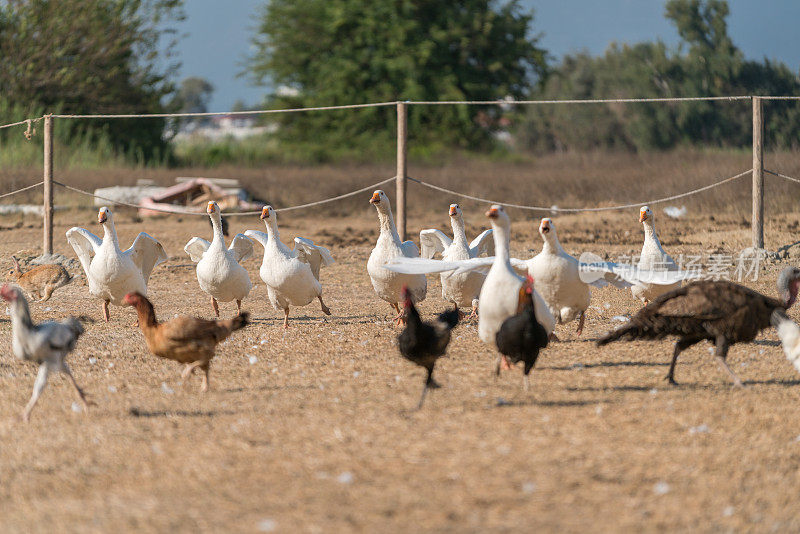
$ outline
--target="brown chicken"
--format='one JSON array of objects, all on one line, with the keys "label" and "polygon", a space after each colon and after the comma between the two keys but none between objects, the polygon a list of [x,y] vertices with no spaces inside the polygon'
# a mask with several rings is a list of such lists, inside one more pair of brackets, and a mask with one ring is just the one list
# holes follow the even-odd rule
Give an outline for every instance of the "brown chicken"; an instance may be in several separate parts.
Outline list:
[{"label": "brown chicken", "polygon": [[210,361],[214,357],[217,344],[229,337],[231,333],[248,325],[248,313],[244,312],[239,316],[229,320],[208,320],[187,316],[179,316],[167,322],[159,323],[156,318],[153,306],[147,298],[139,293],[129,293],[124,298],[125,303],[136,308],[140,327],[144,335],[148,349],[156,356],[173,360],[186,365],[181,375],[184,380],[198,368],[204,371],[201,392],[208,390]]}]

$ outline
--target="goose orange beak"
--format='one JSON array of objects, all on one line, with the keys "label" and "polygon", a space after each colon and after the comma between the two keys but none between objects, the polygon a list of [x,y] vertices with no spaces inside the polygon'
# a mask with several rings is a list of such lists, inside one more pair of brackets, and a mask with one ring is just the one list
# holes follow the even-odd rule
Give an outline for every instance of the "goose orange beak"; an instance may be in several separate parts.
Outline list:
[{"label": "goose orange beak", "polygon": [[457,207],[455,206],[450,206],[449,211],[449,216],[453,217],[457,215]]},{"label": "goose orange beak", "polygon": [[262,210],[260,217],[261,220],[264,220],[269,218],[269,208],[267,207],[263,207]]},{"label": "goose orange beak", "polygon": [[380,195],[378,192],[374,192],[370,200],[371,205],[372,204],[376,204],[380,203]]},{"label": "goose orange beak", "polygon": [[647,213],[643,211],[641,213],[640,211],[639,221],[640,223],[645,221],[646,219],[647,221]]},{"label": "goose orange beak", "polygon": [[102,224],[106,222],[107,218],[107,216],[105,212],[104,211],[100,211],[98,214],[98,223]]},{"label": "goose orange beak", "polygon": [[488,210],[485,214],[487,218],[493,219],[497,218],[499,216],[499,212],[496,207],[495,209],[494,207]]},{"label": "goose orange beak", "polygon": [[216,205],[215,203],[210,201],[207,206],[207,213],[209,213],[210,214],[215,212],[216,210]]}]

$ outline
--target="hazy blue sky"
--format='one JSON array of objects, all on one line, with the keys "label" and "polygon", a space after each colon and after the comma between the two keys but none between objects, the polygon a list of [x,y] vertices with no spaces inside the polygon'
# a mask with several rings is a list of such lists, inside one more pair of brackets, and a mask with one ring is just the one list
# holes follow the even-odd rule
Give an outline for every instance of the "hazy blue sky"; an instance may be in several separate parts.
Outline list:
[{"label": "hazy blue sky", "polygon": [[[187,19],[181,28],[187,35],[179,45],[179,58],[183,64],[180,76],[199,76],[208,79],[216,89],[211,105],[213,111],[228,111],[238,98],[251,105],[261,100],[265,89],[251,87],[247,80],[236,76],[242,69],[242,62],[250,51],[250,40],[257,24],[256,13],[265,0],[186,0]],[[541,44],[556,57],[584,49],[594,54],[601,54],[611,42],[635,42],[660,38],[671,45],[677,43],[677,34],[663,17],[663,0],[523,0],[523,4],[536,10],[535,30],[543,34]],[[729,32],[735,43],[748,58],[759,59],[766,57],[784,62],[796,73],[800,67],[800,34],[797,30],[800,13],[800,0],[730,0]]]}]

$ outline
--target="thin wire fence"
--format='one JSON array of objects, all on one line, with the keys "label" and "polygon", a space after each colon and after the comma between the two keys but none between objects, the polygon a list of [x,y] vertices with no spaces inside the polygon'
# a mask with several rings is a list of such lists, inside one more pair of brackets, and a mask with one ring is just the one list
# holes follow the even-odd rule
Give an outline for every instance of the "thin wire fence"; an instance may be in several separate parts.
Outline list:
[{"label": "thin wire fence", "polygon": [[[665,202],[695,195],[731,182],[752,173],[751,168],[738,174],[699,188],[666,197],[625,204],[597,207],[565,208],[515,204],[507,202],[479,197],[446,188],[412,177],[406,177],[410,181],[440,192],[487,204],[496,204],[508,207],[534,211],[572,213],[610,211],[626,209]],[[106,197],[53,180],[53,184],[76,193],[108,202],[113,205],[120,205],[137,209],[142,209],[167,214],[204,216],[204,212],[179,207],[169,208],[163,208],[155,206],[130,203]],[[354,196],[383,186],[397,180],[394,176],[347,193],[308,203],[275,209],[276,212],[297,210],[326,204]],[[8,197],[42,186],[44,182],[40,182],[0,195],[0,199]],[[229,216],[247,216],[261,214],[260,210],[225,213]],[[798,183],[800,180],[786,175],[765,169],[767,173]]]},{"label": "thin wire fence", "polygon": [[[164,118],[257,115],[317,111],[324,111],[394,106],[400,103],[411,105],[496,105],[504,106],[519,105],[599,104],[620,103],[657,103],[680,102],[717,101],[735,101],[752,100],[754,95],[739,95],[737,96],[684,97],[623,98],[601,99],[564,99],[542,100],[520,100],[504,99],[479,101],[465,100],[421,101],[392,101],[342,105],[295,108],[216,112],[162,113],[120,114],[52,114],[52,118],[67,119],[97,119]],[[41,116],[3,125],[0,125],[0,129],[25,124],[29,121],[38,122],[45,117]],[[763,100],[800,100],[800,96],[758,96]]]},{"label": "thin wire fence", "polygon": [[752,173],[752,168],[738,174],[699,188],[683,193],[661,198],[633,203],[619,205],[589,208],[565,208],[523,205],[510,203],[478,197],[451,190],[422,181],[412,177],[408,177],[408,180],[437,191],[484,203],[502,205],[508,207],[534,211],[573,213],[610,211],[626,209],[645,205],[656,204],[690,196],[715,188],[743,177]]},{"label": "thin wire fence", "polygon": [[[35,132],[34,125],[45,119],[45,181],[1,195],[1,199],[44,185],[45,226],[52,226],[52,219],[46,216],[53,211],[51,183],[80,194],[131,207],[169,214],[192,215],[204,215],[191,210],[179,207],[144,206],[110,199],[53,180],[52,167],[48,162],[52,162],[52,119],[118,119],[260,115],[355,109],[396,106],[398,114],[398,176],[340,195],[304,204],[280,208],[275,211],[298,210],[341,200],[396,181],[398,189],[398,221],[401,232],[405,234],[405,184],[407,180],[436,191],[480,202],[497,204],[526,210],[571,213],[608,211],[626,209],[648,204],[657,204],[695,195],[737,180],[749,174],[753,174],[753,222],[754,246],[763,247],[763,172],[798,184],[800,180],[763,167],[763,132],[762,101],[800,101],[800,96],[738,96],[636,98],[540,100],[513,100],[509,99],[478,101],[458,100],[432,101],[396,101],[314,107],[223,112],[112,114],[58,114],[26,119],[0,126],[0,130],[17,126],[26,125],[25,136],[30,140]],[[555,105],[657,103],[684,102],[732,102],[751,100],[753,104],[753,144],[754,164],[752,169],[695,189],[666,197],[610,206],[561,208],[515,204],[480,197],[442,187],[407,175],[406,170],[406,107],[425,105],[495,105],[507,107],[521,105]],[[45,248],[51,240],[52,228],[45,228]],[[233,212],[232,216],[255,215],[258,211]]]},{"label": "thin wire fence", "polygon": [[6,198],[26,191],[36,188],[43,185],[45,183],[42,181],[19,189],[0,195],[0,199]]},{"label": "thin wire fence", "polygon": [[[129,203],[113,199],[82,190],[54,180],[52,184],[57,185],[70,191],[118,205],[168,214],[191,215],[207,216],[204,212],[179,207],[171,208],[162,208],[154,206]],[[295,210],[321,205],[357,195],[396,180],[394,176],[387,179],[351,192],[321,200],[299,205],[275,209],[276,212]],[[231,217],[238,216],[247,216],[260,214],[262,210],[250,211],[228,212],[224,214]]]},{"label": "thin wire fence", "polygon": [[3,125],[0,125],[0,129],[10,128],[15,126],[26,125],[27,129],[25,135],[30,141],[33,131],[33,126],[40,121],[44,119],[44,116],[25,119],[20,121]]},{"label": "thin wire fence", "polygon": [[800,184],[800,179],[794,178],[781,173],[765,169],[764,168],[764,172],[784,179],[788,181],[794,182]]},{"label": "thin wire fence", "polygon": [[[573,213],[622,210],[652,204],[656,204],[687,197],[721,186],[750,174],[753,170],[749,169],[738,174],[690,191],[666,197],[625,204],[590,208],[563,208],[515,204],[498,200],[494,200],[475,196],[445,188],[411,177],[407,177],[410,181],[437,191],[479,202],[490,204],[496,204],[508,207],[535,211]],[[130,203],[107,197],[71,186],[58,181],[53,181],[54,185],[82,195],[103,200],[112,204],[169,214],[186,215],[206,215],[202,212],[178,207],[170,208],[162,208],[154,206]],[[308,208],[333,202],[354,196],[377,188],[395,181],[397,177],[391,177],[384,180],[347,193],[308,203],[275,209],[275,211],[288,211]],[[43,181],[2,195],[0,199],[11,196],[41,186]],[[252,211],[232,212],[225,214],[231,216],[244,216],[260,214],[260,210]],[[764,169],[768,173],[800,184],[800,180],[775,172]]]}]

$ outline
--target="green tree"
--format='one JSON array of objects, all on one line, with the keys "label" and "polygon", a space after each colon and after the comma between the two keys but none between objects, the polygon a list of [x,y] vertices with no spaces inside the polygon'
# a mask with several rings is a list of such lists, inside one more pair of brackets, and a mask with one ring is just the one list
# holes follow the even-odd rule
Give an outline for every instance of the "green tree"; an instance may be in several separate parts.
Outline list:
[{"label": "green tree", "polygon": [[213,85],[204,78],[196,77],[187,77],[181,81],[180,86],[175,96],[175,105],[181,113],[204,113],[208,111],[208,105],[214,90]]},{"label": "green tree", "polygon": [[[177,35],[171,24],[183,18],[182,0],[8,0],[0,3],[0,95],[14,106],[53,112],[89,114],[144,113],[164,111],[162,102],[175,91],[170,77],[178,66],[171,52]],[[89,132],[107,136],[119,150],[146,158],[164,150],[163,119],[70,122],[60,128],[66,137]]]},{"label": "green tree", "polygon": [[[676,49],[670,49],[661,41],[628,45],[612,44],[603,56],[593,57],[586,54],[568,55],[554,68],[546,84],[535,96],[549,99],[725,96],[748,95],[800,95],[800,83],[796,74],[781,63],[748,61],[735,45],[727,31],[728,3],[722,0],[669,0],[665,5],[665,16],[675,27],[682,41]],[[743,102],[702,101],[677,103],[588,105],[538,107],[529,109],[519,121],[519,137],[523,146],[547,150],[606,148],[624,147],[639,150],[668,148],[681,144],[697,144],[715,146],[747,146],[751,139],[750,105]],[[777,147],[794,147],[800,143],[800,108],[793,102],[769,103],[766,124],[766,140]]]},{"label": "green tree", "polygon": [[[533,14],[522,10],[518,1],[466,0],[459,2],[427,0],[271,0],[264,5],[254,43],[257,51],[248,61],[249,73],[258,84],[285,89],[269,96],[269,102],[275,106],[305,107],[396,100],[491,100],[525,95],[546,73],[546,53],[538,45],[538,36],[531,37]],[[390,142],[396,111],[390,107],[322,113],[282,114],[280,135],[292,141],[319,141],[356,147],[377,141]],[[414,106],[409,112],[409,135],[450,145],[475,146],[489,139],[497,106]],[[485,128],[475,125],[479,117]]]}]

